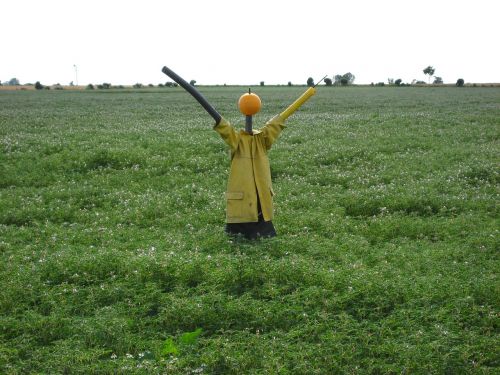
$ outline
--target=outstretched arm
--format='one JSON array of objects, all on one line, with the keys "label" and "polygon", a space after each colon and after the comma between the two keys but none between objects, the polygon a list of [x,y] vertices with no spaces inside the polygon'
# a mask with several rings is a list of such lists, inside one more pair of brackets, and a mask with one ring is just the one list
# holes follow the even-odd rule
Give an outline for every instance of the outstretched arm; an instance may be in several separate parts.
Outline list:
[{"label": "outstretched arm", "polygon": [[284,111],[280,114],[280,116],[283,120],[284,121],[291,115],[301,106],[312,96],[316,93],[316,91],[315,87],[309,87],[301,96]]},{"label": "outstretched arm", "polygon": [[226,144],[230,145],[231,152],[235,152],[237,148],[239,141],[239,133],[235,131],[235,129],[231,126],[229,122],[222,117],[218,124],[214,125],[214,130],[219,134]]},{"label": "outstretched arm", "polygon": [[198,90],[187,82],[185,80],[170,69],[164,65],[162,72],[164,73],[177,83],[187,91],[197,100],[216,122],[216,125],[219,124],[222,118],[220,114],[213,108]]},{"label": "outstretched arm", "polygon": [[275,140],[276,140],[285,126],[284,123],[286,119],[290,116],[312,96],[316,91],[315,87],[310,87],[293,103],[284,111],[280,115],[276,116],[267,122],[264,128],[260,129],[264,132],[266,148],[270,149]]}]

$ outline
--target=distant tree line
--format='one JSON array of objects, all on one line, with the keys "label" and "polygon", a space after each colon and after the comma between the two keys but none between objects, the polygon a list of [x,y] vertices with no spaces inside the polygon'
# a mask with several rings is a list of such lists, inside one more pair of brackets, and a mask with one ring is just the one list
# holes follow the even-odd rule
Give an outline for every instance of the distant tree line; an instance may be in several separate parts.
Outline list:
[{"label": "distant tree line", "polygon": [[[328,77],[324,78],[323,82],[324,82],[326,86],[346,86],[351,85],[353,84],[355,79],[355,75],[349,72],[342,75],[338,74],[333,76],[333,79]],[[315,85],[314,79],[311,77],[309,77],[306,82],[307,86],[311,87]]]},{"label": "distant tree line", "polygon": [[[355,78],[354,74],[349,72],[342,75],[338,74],[333,76],[333,79],[328,77],[323,80],[326,86],[344,86],[353,85]],[[393,79],[395,78],[388,78],[386,83],[390,86],[400,86],[423,85],[427,84],[427,82],[419,80],[414,79],[411,83],[404,83],[401,78]],[[428,76],[428,83],[430,84],[431,77],[434,77],[432,84],[437,85],[443,84],[443,80],[442,77],[434,75],[436,70],[433,66],[428,66],[423,69],[423,73]],[[463,79],[459,78],[456,83],[456,87],[463,87],[465,83]],[[309,77],[306,82],[307,86],[314,86],[314,81],[312,77]],[[384,86],[387,84],[384,82],[373,83],[372,81],[371,86]],[[289,86],[292,84],[289,82]]]},{"label": "distant tree line", "polygon": [[[97,89],[101,90],[114,89],[125,89],[126,87],[122,85],[116,85],[118,86],[113,85],[110,83],[101,83],[103,84],[98,84],[96,85],[92,84],[88,84],[86,87],[87,90],[92,90]],[[150,83],[150,84],[145,85],[141,83],[135,83],[132,87],[132,88],[137,89],[141,89],[146,87],[151,88],[155,87],[155,85]],[[173,82],[166,82],[165,84],[161,83],[156,86],[160,88],[167,87],[177,87],[178,85],[177,83]]]},{"label": "distant tree line", "polygon": [[[428,82],[414,79],[411,83],[404,83],[400,77],[396,79],[392,78],[387,78],[387,85],[392,86],[399,86],[422,85],[430,84],[431,77],[434,78],[432,83],[435,85],[440,85],[444,83],[442,77],[434,75],[436,69],[432,66],[427,66],[422,72],[428,76]],[[355,75],[350,72],[341,75],[339,74],[329,77],[324,78],[323,81],[326,86],[348,86],[353,84],[355,80]],[[101,90],[112,89],[125,89],[126,87],[122,85],[114,86],[110,83],[105,82],[101,84],[88,84],[85,89],[92,90],[97,89]],[[48,89],[62,90],[63,86],[58,83],[50,86],[46,86],[37,81],[34,85],[29,83],[23,85],[32,86],[37,90]],[[20,81],[16,78],[12,78],[8,81],[4,82],[0,81],[0,86],[17,86],[21,85]],[[167,87],[178,87],[177,82],[167,82],[158,84],[156,87],[162,88]],[[152,89],[156,85],[152,84],[143,85],[142,83],[136,83],[131,87],[135,89],[141,89],[147,87]],[[456,87],[462,87],[466,84],[463,78],[459,78],[456,82]],[[315,83],[313,78],[309,77],[306,82],[307,86],[311,87],[320,82]],[[385,82],[372,83],[371,86],[386,86]],[[195,87],[197,81],[193,79],[189,83]],[[265,86],[265,81],[260,81],[259,86]],[[292,81],[288,81],[287,86],[293,86]],[[74,86],[73,81],[68,85]],[[223,86],[227,86],[225,83]],[[473,86],[476,87],[475,83]]]},{"label": "distant tree line", "polygon": [[20,84],[19,80],[16,78],[11,78],[9,81],[1,83],[3,82],[0,81],[0,86],[4,85],[5,86],[19,86]]}]

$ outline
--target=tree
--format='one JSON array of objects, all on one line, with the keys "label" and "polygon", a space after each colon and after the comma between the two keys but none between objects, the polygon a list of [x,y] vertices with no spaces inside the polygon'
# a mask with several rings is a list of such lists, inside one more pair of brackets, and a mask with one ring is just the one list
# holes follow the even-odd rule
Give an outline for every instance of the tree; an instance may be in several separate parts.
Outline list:
[{"label": "tree", "polygon": [[12,78],[8,81],[8,85],[12,86],[16,86],[20,85],[20,83],[18,79],[16,78]]},{"label": "tree", "polygon": [[395,82],[394,82],[396,86],[400,86],[402,82],[402,79],[397,78],[399,79],[395,80]]},{"label": "tree", "polygon": [[464,85],[464,79],[460,78],[459,78],[456,83],[456,86],[459,87],[463,87]]},{"label": "tree", "polygon": [[264,81],[260,81],[260,86],[265,86],[265,82]]},{"label": "tree", "polygon": [[314,86],[314,79],[311,77],[310,76],[307,80],[307,86],[311,87]]},{"label": "tree", "polygon": [[355,79],[355,75],[351,74],[353,73],[348,72],[343,75],[343,78],[347,80],[347,84],[353,84]]},{"label": "tree", "polygon": [[328,86],[332,86],[333,84],[332,79],[328,78],[325,78],[324,81],[327,87]]},{"label": "tree", "polygon": [[196,82],[196,80],[191,80],[190,83],[191,86],[195,86]]},{"label": "tree", "polygon": [[428,79],[428,80],[430,84],[430,80],[431,76],[433,76],[435,72],[435,69],[431,66],[427,66],[429,67],[426,67],[423,71],[424,74],[429,76]]},{"label": "tree", "polygon": [[35,88],[36,90],[40,90],[44,88],[44,87],[38,80],[35,84]]},{"label": "tree", "polygon": [[442,77],[436,76],[434,78],[433,84],[443,84],[443,80]]},{"label": "tree", "polygon": [[292,82],[290,80],[288,83],[288,86],[292,86]]},{"label": "tree", "polygon": [[394,83],[394,79],[392,78],[388,78],[388,83],[389,85],[393,85]]},{"label": "tree", "polygon": [[337,86],[342,85],[342,86],[346,86],[353,83],[355,79],[355,75],[349,72],[342,75],[337,74],[337,75],[334,76],[334,80],[333,85]]}]

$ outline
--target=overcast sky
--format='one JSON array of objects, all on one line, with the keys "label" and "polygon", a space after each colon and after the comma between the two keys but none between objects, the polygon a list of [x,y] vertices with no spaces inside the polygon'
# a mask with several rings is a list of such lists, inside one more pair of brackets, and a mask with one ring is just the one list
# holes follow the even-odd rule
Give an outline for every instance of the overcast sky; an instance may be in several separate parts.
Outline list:
[{"label": "overcast sky", "polygon": [[466,82],[500,82],[500,0],[336,0],[210,0],[138,0],[0,0],[0,80],[4,82],[16,76],[22,83],[39,81],[44,84],[76,82],[74,65],[78,66],[78,84],[110,82],[115,85],[160,83],[169,80],[160,70],[165,64],[188,80],[194,79],[200,84],[257,84],[261,81],[268,83],[305,83],[309,75],[316,79],[351,72],[356,76],[356,83],[386,82],[388,78],[402,78],[404,82],[427,79],[422,70],[429,65],[435,66],[435,76],[441,76],[445,83],[455,83],[458,78],[464,78]]}]

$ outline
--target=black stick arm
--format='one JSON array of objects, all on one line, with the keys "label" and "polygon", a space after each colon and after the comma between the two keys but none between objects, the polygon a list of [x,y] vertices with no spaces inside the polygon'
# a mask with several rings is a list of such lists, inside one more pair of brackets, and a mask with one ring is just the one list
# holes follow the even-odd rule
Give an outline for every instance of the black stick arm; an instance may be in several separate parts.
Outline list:
[{"label": "black stick arm", "polygon": [[222,117],[215,109],[212,105],[210,105],[203,95],[193,86],[187,82],[168,67],[164,66],[162,72],[164,73],[183,88],[196,99],[215,121],[217,125],[221,121]]}]

